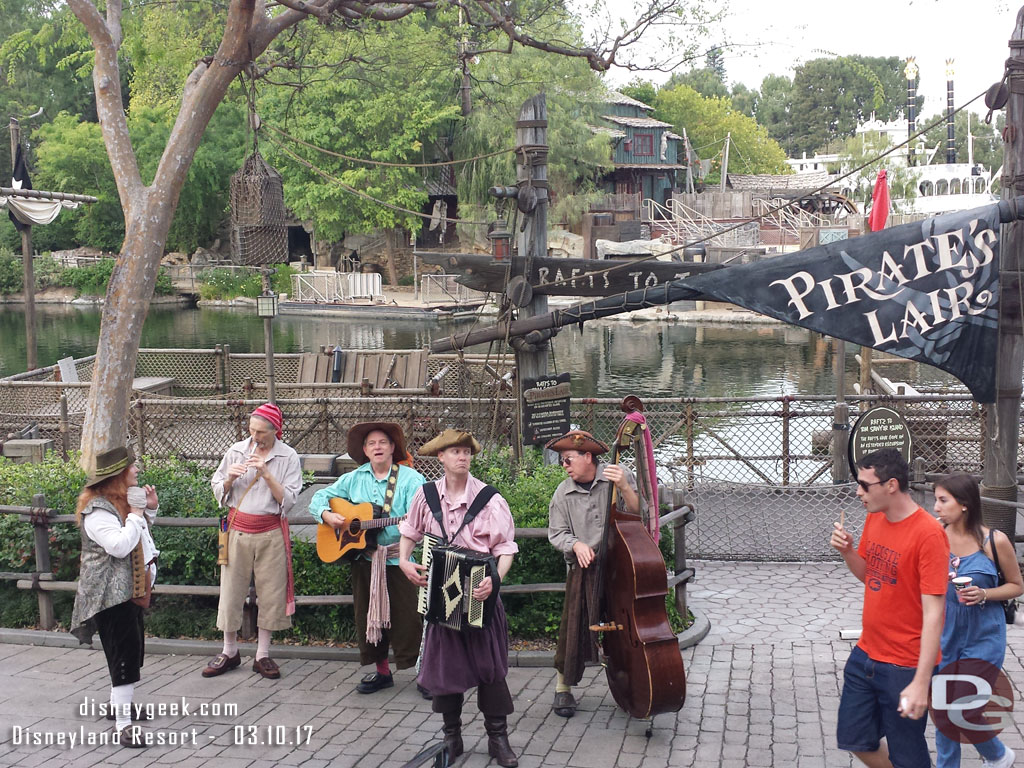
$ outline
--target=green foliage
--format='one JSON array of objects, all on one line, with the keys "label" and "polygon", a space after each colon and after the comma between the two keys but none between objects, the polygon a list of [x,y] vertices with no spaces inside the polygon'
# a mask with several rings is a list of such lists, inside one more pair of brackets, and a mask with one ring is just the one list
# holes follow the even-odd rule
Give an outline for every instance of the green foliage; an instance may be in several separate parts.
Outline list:
[{"label": "green foliage", "polygon": [[[975,113],[970,114],[970,133],[973,137],[973,148],[974,162],[994,172],[1003,161],[1003,152],[1002,131],[1005,124],[1005,112],[1000,110],[992,124],[986,124],[981,116]],[[945,162],[947,142],[947,128],[944,114],[916,120],[918,130],[937,122],[936,126],[924,135],[924,145],[926,154],[937,148],[934,162]],[[969,158],[967,145],[968,127],[968,116],[966,109],[954,115],[954,143],[958,163],[967,163]],[[917,160],[919,164],[923,164],[925,158],[919,154]],[[920,149],[915,141],[915,150]]]},{"label": "green foliage", "polygon": [[13,253],[10,249],[0,246],[0,295],[20,293],[23,286],[23,271],[22,260]]},{"label": "green foliage", "polygon": [[60,284],[78,289],[79,294],[91,296],[105,296],[107,286],[114,268],[115,262],[114,258],[106,258],[87,265],[63,270],[60,276]]},{"label": "green foliage", "polygon": [[653,107],[658,88],[653,82],[636,77],[629,84],[617,89],[623,94]]},{"label": "green foliage", "polygon": [[[677,132],[686,131],[692,147],[718,146],[722,150],[727,135],[731,136],[729,170],[734,173],[786,173],[790,171],[784,151],[768,134],[766,130],[751,118],[734,109],[729,98],[705,98],[688,85],[679,85],[674,88],[658,91],[655,116],[672,124]],[[708,180],[714,183],[721,175],[722,151],[712,161],[712,170]]]},{"label": "green foliage", "polygon": [[[918,194],[917,184],[920,174],[912,168],[892,162],[890,156],[869,164],[858,173],[842,182],[843,187],[849,189],[849,196],[860,203],[860,209],[866,213],[870,210],[873,191],[879,169],[886,168],[892,210],[897,213],[908,207]],[[887,136],[861,134],[846,140],[840,154],[842,160],[837,170],[844,172],[862,165],[886,151],[891,145]]]},{"label": "green foliage", "polygon": [[[226,300],[242,297],[254,298],[262,293],[262,277],[257,269],[212,268],[202,272],[199,278],[200,288],[200,298],[208,300]],[[271,278],[271,288],[276,293],[291,293],[291,276],[297,273],[296,269],[286,264],[280,264],[275,266],[275,273]]]}]

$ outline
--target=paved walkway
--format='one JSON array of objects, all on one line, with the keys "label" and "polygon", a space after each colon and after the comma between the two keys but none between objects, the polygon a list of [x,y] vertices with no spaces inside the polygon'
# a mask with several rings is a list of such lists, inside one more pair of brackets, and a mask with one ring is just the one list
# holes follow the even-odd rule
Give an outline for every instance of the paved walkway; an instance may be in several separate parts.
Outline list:
[{"label": "paved walkway", "polygon": [[[587,670],[578,715],[568,721],[551,714],[553,671],[548,667],[514,667],[508,675],[517,710],[511,718],[511,740],[523,767],[562,766],[580,768],[658,768],[770,766],[812,768],[852,765],[850,758],[833,747],[841,669],[853,643],[839,639],[839,630],[859,627],[859,587],[841,564],[697,563],[698,581],[690,590],[691,605],[711,618],[711,633],[698,646],[685,650],[689,696],[679,714],[657,716],[649,739],[643,722],[629,720],[615,707],[599,669]],[[200,677],[203,656],[149,656],[136,699],[189,710],[159,716],[151,730],[166,741],[185,739],[185,745],[132,750],[106,745],[44,746],[15,742],[13,738],[70,732],[77,738],[105,732],[108,723],[79,709],[96,698],[104,700],[108,692],[104,660],[100,651],[0,644],[0,766],[89,766],[100,765],[253,768],[272,766],[397,768],[438,736],[439,720],[416,692],[409,671],[396,674],[396,687],[367,697],[353,691],[363,671],[354,662],[284,659],[280,681],[261,680],[244,662],[242,668],[210,681]],[[481,719],[471,698],[466,709],[470,719],[464,729],[468,754],[459,765],[478,768],[489,764]],[[1006,666],[1018,703],[1024,693],[1024,627],[1011,627]],[[1024,754],[1024,709],[1019,706],[1014,725],[1004,732],[1004,741]],[[976,754],[968,747],[963,766],[981,766]],[[225,713],[227,705],[237,705],[237,713]]]}]

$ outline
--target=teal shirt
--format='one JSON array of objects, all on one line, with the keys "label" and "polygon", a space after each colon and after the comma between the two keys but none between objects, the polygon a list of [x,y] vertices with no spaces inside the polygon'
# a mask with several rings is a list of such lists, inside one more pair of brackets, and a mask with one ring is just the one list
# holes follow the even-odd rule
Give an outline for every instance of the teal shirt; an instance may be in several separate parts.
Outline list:
[{"label": "teal shirt", "polygon": [[[329,509],[329,498],[341,498],[355,504],[367,502],[384,506],[387,479],[377,480],[368,461],[367,463],[342,476],[330,486],[315,493],[310,501],[309,510],[318,523],[323,523],[322,514]],[[426,481],[420,473],[408,466],[400,465],[390,517],[400,517],[406,514],[410,503],[415,493]],[[400,540],[397,524],[380,529],[377,538],[378,546],[389,546]],[[398,557],[388,559],[388,565],[398,565]],[[361,556],[369,559],[364,552]]]}]

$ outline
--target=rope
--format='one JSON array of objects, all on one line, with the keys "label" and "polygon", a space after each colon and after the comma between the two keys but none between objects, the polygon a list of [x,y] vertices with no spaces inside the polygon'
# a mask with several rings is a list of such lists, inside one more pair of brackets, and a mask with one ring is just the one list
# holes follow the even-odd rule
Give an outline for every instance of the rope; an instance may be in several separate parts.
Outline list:
[{"label": "rope", "polygon": [[[267,139],[294,161],[307,168],[323,178],[335,184],[348,193],[375,203],[391,210],[419,217],[429,221],[435,218],[431,215],[398,206],[379,199],[352,187],[331,174],[299,156],[276,140],[268,136]],[[490,222],[459,219],[445,216],[441,218],[446,222],[454,222],[458,224],[479,225],[486,225]]]},{"label": "rope", "polygon": [[[798,204],[799,200],[793,200],[771,208],[754,217],[737,223],[731,226],[664,252],[639,259],[631,259],[626,263],[587,273],[589,275],[599,275],[657,260],[664,256],[679,252],[741,228],[751,223],[758,222],[769,216]],[[945,122],[948,116],[944,115],[931,124],[920,130],[901,143],[891,148],[842,175],[811,191],[807,195],[814,195],[854,175],[912,142],[935,127]],[[953,114],[960,112],[985,95],[984,91],[954,110]],[[556,286],[570,283],[573,278],[564,278],[545,284],[549,286]]]},{"label": "rope", "polygon": [[265,124],[261,127],[268,128],[283,137],[293,142],[322,153],[352,162],[375,166],[406,168],[427,168],[452,166],[476,161],[517,151],[515,148],[504,149],[464,159],[437,162],[433,163],[399,163],[371,160],[359,158],[334,151],[301,140],[272,125]]}]

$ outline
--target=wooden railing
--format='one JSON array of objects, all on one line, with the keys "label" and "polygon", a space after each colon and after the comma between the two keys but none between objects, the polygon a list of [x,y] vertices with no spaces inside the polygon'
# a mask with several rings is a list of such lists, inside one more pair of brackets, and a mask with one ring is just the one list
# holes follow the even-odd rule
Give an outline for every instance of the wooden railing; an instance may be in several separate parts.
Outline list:
[{"label": "wooden railing", "polygon": [[[0,572],[0,580],[14,581],[18,589],[30,590],[36,593],[38,601],[39,625],[44,631],[56,628],[52,592],[76,592],[77,581],[55,581],[52,572],[50,546],[50,527],[56,524],[75,524],[75,515],[57,514],[55,510],[46,508],[44,495],[36,494],[31,507],[19,506],[0,506],[0,514],[15,515],[33,526],[34,538],[35,570],[30,572]],[[686,565],[685,526],[694,519],[695,512],[691,504],[683,504],[659,519],[662,529],[668,527],[674,537],[675,553],[673,567],[668,573],[668,588],[674,590],[675,605],[684,618],[687,612],[686,585],[694,578],[694,570]],[[217,597],[221,593],[218,585],[162,584],[158,582],[153,589],[155,595]],[[502,593],[510,595],[561,592],[566,588],[564,582],[501,585]],[[154,525],[168,527],[217,528],[220,518],[187,518],[166,516],[156,518]],[[352,594],[333,595],[296,595],[296,606],[353,605]],[[242,637],[255,635],[255,607],[257,603],[255,591],[251,588],[243,610]],[[547,538],[547,528],[515,528],[516,540]]]}]

